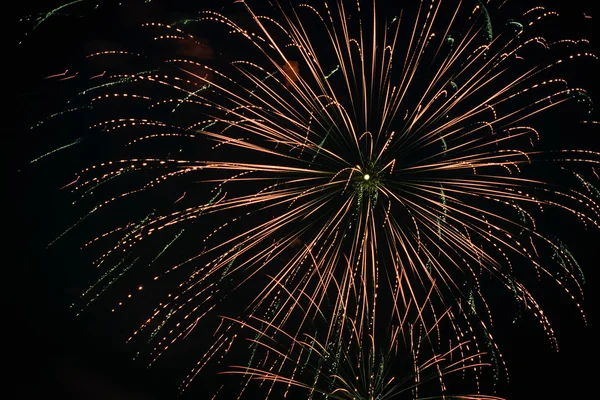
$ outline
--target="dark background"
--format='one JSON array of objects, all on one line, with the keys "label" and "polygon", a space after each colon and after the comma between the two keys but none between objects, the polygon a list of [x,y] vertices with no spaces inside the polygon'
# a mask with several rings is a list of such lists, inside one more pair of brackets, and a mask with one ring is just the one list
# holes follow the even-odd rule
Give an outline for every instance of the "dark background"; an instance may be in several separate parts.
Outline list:
[{"label": "dark background", "polygon": [[[9,298],[5,306],[9,317],[4,319],[6,366],[11,371],[8,392],[23,398],[55,397],[78,399],[174,399],[177,393],[172,384],[177,381],[176,368],[160,367],[148,369],[132,360],[134,349],[124,345],[114,328],[114,320],[105,315],[94,315],[90,318],[75,318],[68,306],[84,284],[86,267],[78,254],[66,253],[59,248],[44,250],[49,239],[69,222],[65,216],[71,216],[66,198],[56,195],[56,187],[65,183],[58,170],[45,171],[41,177],[26,164],[54,140],[49,132],[42,136],[29,132],[28,127],[47,112],[44,104],[63,101],[60,93],[48,90],[40,78],[66,69],[84,54],[85,44],[95,39],[106,38],[106,16],[100,12],[96,20],[83,19],[68,23],[59,17],[50,20],[25,38],[19,47],[9,42],[10,56],[6,63],[11,71],[5,77],[14,93],[5,93],[8,102],[6,119],[10,134],[9,144],[5,149],[8,175],[4,195],[9,205],[5,210],[9,222],[6,232],[9,256],[5,258],[3,280]],[[501,384],[499,393],[513,400],[536,398],[586,398],[596,388],[594,294],[600,235],[592,229],[586,230],[567,221],[557,220],[555,224],[557,233],[566,241],[586,273],[584,308],[589,322],[586,327],[572,303],[557,287],[548,284],[542,295],[545,308],[556,331],[560,348],[558,353],[553,351],[539,325],[532,318],[524,317],[513,324],[502,327],[495,335],[508,363],[511,381],[508,387]],[[594,40],[597,32],[593,27],[594,19],[583,19],[583,12],[592,13],[583,2],[541,2],[564,13],[574,31]],[[576,127],[562,134],[572,136],[572,147],[598,150],[600,144],[597,129]],[[119,23],[132,24],[144,21],[143,7],[130,6],[119,16],[109,15],[115,24],[108,31],[116,40],[120,34]],[[198,2],[174,2],[169,6],[158,4],[152,6],[148,15],[171,12],[171,8],[187,11],[202,8]],[[581,70],[579,76],[587,76],[592,97],[598,99],[597,76],[592,73],[597,64],[590,63],[589,70]],[[51,8],[51,1],[42,8],[29,4],[19,4],[18,16]],[[21,24],[8,39],[22,38],[29,25]],[[51,162],[42,166],[50,169]]]}]

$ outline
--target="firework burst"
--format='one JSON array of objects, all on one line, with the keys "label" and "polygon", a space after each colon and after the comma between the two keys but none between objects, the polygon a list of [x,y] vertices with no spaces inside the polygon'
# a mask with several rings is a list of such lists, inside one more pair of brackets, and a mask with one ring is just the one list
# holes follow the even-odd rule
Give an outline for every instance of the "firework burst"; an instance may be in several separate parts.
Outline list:
[{"label": "firework burst", "polygon": [[[196,18],[172,23],[145,23],[142,29],[163,46],[155,53],[107,49],[88,55],[91,64],[107,58],[110,68],[94,72],[63,115],[79,110],[94,110],[89,138],[111,142],[105,161],[83,168],[65,188],[80,196],[79,203],[90,208],[57,241],[90,221],[112,216],[103,233],[83,246],[96,253],[93,263],[102,273],[74,306],[84,310],[107,292],[124,295],[111,309],[118,314],[141,291],[150,292],[157,302],[143,301],[149,315],[129,340],[151,341],[150,364],[199,329],[218,331],[198,365],[215,362],[239,340],[238,327],[258,321],[288,337],[302,353],[311,349],[323,355],[343,349],[350,339],[339,332],[351,331],[354,344],[404,324],[408,315],[430,335],[470,342],[479,355],[484,347],[497,370],[502,370],[502,356],[492,336],[492,314],[484,293],[493,282],[507,290],[519,308],[533,313],[555,346],[553,327],[529,287],[541,276],[559,285],[580,310],[582,277],[579,265],[562,242],[538,228],[536,217],[550,208],[571,215],[593,230],[599,226],[600,209],[594,175],[600,161],[598,151],[544,149],[542,120],[562,111],[587,119],[592,104],[584,88],[571,87],[561,74],[567,61],[596,60],[596,56],[585,51],[587,40],[545,38],[544,21],[558,16],[538,6],[498,26],[492,24],[491,10],[501,8],[503,2],[431,1],[394,11],[375,2],[336,2],[321,4],[232,4],[232,14],[202,10]],[[302,338],[327,307],[329,313],[323,335],[310,344]],[[270,372],[244,371],[255,377],[275,381]],[[379,364],[374,347],[360,357]],[[127,156],[119,159],[115,148],[125,149]],[[347,384],[341,399],[356,389]],[[77,78],[58,73],[48,79]],[[232,316],[234,320],[213,318],[221,314]],[[202,36],[189,34],[192,25]],[[297,385],[293,375],[285,382]]]},{"label": "firework burst", "polygon": [[[497,399],[497,397],[478,394],[460,395],[448,385],[452,375],[470,370],[480,371],[491,364],[484,361],[486,354],[474,350],[477,346],[471,346],[468,340],[453,344],[451,339],[446,348],[432,342],[431,334],[440,322],[451,316],[449,309],[431,326],[424,326],[423,306],[411,305],[415,310],[415,320],[409,320],[408,308],[399,326],[390,326],[388,331],[368,332],[366,336],[361,336],[358,323],[346,315],[327,316],[327,312],[332,308],[323,307],[315,319],[311,319],[312,331],[305,329],[303,334],[289,334],[270,321],[252,318],[248,321],[232,321],[243,328],[249,328],[254,335],[246,339],[251,343],[246,365],[233,365],[225,373],[242,377],[244,381],[242,395],[252,382],[259,382],[268,398],[308,398],[351,399],[442,398],[448,393],[453,393],[452,397],[458,399]],[[336,334],[335,341],[319,332],[327,332],[333,318]],[[298,297],[294,302],[301,304],[307,303]]]}]

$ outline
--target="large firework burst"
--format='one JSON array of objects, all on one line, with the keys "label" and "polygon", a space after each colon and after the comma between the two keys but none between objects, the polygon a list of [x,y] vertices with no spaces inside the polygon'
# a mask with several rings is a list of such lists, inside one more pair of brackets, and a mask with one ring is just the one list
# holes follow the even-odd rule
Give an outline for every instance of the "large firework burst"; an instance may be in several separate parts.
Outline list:
[{"label": "large firework burst", "polygon": [[[492,337],[492,319],[484,293],[491,277],[512,296],[520,308],[533,312],[554,344],[554,331],[527,283],[542,275],[559,285],[579,308],[582,279],[578,264],[562,242],[537,227],[536,216],[549,208],[571,215],[595,230],[599,220],[598,191],[591,182],[600,162],[599,152],[543,149],[542,120],[562,111],[586,119],[592,103],[583,88],[571,87],[562,75],[565,62],[597,58],[584,50],[587,40],[545,38],[544,21],[558,16],[538,6],[498,26],[492,24],[491,9],[501,9],[496,2],[432,0],[399,10],[377,4],[340,1],[315,5],[282,3],[255,4],[236,2],[233,14],[202,10],[196,18],[170,23],[144,23],[151,39],[167,44],[155,51],[106,49],[87,56],[93,67],[101,59],[124,60],[94,74],[66,111],[94,110],[89,138],[111,142],[104,161],[85,167],[66,188],[73,190],[89,210],[56,240],[76,230],[78,226],[111,215],[101,234],[83,246],[98,251],[93,263],[103,272],[74,307],[87,308],[106,291],[126,296],[113,302],[118,313],[138,291],[151,292],[157,302],[143,301],[148,316],[130,338],[154,342],[150,362],[201,328],[218,332],[198,365],[218,361],[239,339],[239,327],[257,320],[297,341],[328,308],[329,322],[317,342],[324,354],[349,342],[348,331],[355,342],[367,341],[376,332],[403,325],[407,317],[460,344],[467,337],[489,353],[493,364],[502,369],[502,356]],[[442,315],[448,317],[445,326],[437,323]],[[213,318],[222,314],[232,316],[232,320]],[[200,38],[189,33],[193,26]]]}]

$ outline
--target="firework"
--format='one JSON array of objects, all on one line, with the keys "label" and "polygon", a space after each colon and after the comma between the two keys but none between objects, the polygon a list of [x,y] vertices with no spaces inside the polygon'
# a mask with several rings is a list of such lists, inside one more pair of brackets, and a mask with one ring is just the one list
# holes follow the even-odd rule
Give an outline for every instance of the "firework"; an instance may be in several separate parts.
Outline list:
[{"label": "firework", "polygon": [[[592,103],[584,88],[569,86],[561,68],[568,62],[597,59],[585,50],[586,40],[545,38],[545,21],[558,15],[541,7],[532,8],[496,28],[490,15],[502,2],[432,1],[393,11],[377,3],[337,2],[322,4],[231,4],[232,14],[202,10],[196,18],[170,23],[146,22],[142,28],[153,42],[164,43],[157,52],[106,49],[88,54],[92,72],[61,117],[74,111],[93,110],[87,141],[110,143],[103,161],[85,167],[62,188],[72,191],[87,211],[55,240],[60,240],[86,224],[99,224],[103,232],[83,245],[101,274],[74,306],[79,311],[109,297],[117,314],[148,291],[156,301],[139,304],[149,315],[133,333],[130,341],[151,341],[150,364],[201,328],[218,331],[199,364],[214,363],[240,339],[235,327],[259,321],[286,334],[303,351],[341,349],[350,340],[339,333],[352,328],[354,342],[404,324],[406,313],[439,336],[485,348],[497,370],[503,370],[502,355],[492,336],[492,312],[484,294],[494,285],[504,288],[520,309],[533,313],[555,346],[555,333],[531,289],[542,276],[557,284],[581,311],[583,275],[575,259],[560,240],[538,228],[540,212],[570,215],[596,230],[600,215],[594,175],[600,161],[598,151],[545,149],[542,119],[562,113],[588,119]],[[324,335],[309,346],[299,342],[327,306],[330,310]],[[47,79],[86,79],[62,72]],[[270,380],[272,375],[256,371],[250,374]],[[374,348],[363,356],[375,361]],[[59,149],[81,144],[82,138]],[[193,25],[201,35],[188,33]],[[445,326],[436,322],[445,314]]]},{"label": "firework", "polygon": [[[463,375],[468,370],[480,371],[491,364],[483,360],[488,358],[467,340],[453,344],[451,339],[446,347],[432,343],[432,334],[440,322],[451,316],[451,310],[446,310],[432,326],[424,326],[423,305],[412,305],[407,309],[400,326],[390,326],[388,331],[370,331],[361,337],[359,323],[345,314],[327,315],[329,307],[322,307],[317,317],[311,320],[312,330],[306,328],[302,334],[290,334],[280,328],[276,321],[260,320],[254,317],[244,321],[231,320],[241,328],[249,329],[254,335],[247,338],[250,344],[245,365],[234,365],[224,370],[225,374],[242,377],[242,395],[247,390],[252,390],[251,383],[256,383],[263,388],[263,396],[271,398],[389,399],[402,397],[419,398],[442,398],[450,392],[455,399],[498,399],[497,397],[478,394],[457,395],[449,379],[455,374]],[[334,319],[335,340],[323,334],[331,324]],[[410,308],[415,308],[415,320],[409,320]],[[305,306],[307,302],[297,297],[293,302]],[[202,370],[200,366],[189,376],[190,380]]]}]

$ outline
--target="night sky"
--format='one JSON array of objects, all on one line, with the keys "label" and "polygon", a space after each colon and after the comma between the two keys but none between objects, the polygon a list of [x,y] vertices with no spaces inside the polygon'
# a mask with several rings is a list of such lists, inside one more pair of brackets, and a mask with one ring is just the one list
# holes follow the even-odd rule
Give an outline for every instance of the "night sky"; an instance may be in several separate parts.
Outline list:
[{"label": "night sky", "polygon": [[[13,45],[30,26],[22,23],[6,38],[11,58],[5,62],[12,71],[4,76],[14,93],[5,94],[8,105],[9,144],[5,149],[8,159],[9,182],[4,191],[8,204],[4,212],[9,216],[8,243],[9,256],[5,258],[4,286],[8,288],[8,318],[4,318],[5,350],[10,354],[7,368],[11,371],[8,392],[23,398],[107,399],[158,400],[177,398],[178,369],[165,363],[150,369],[131,360],[136,349],[123,343],[124,332],[118,330],[119,321],[106,312],[76,318],[68,307],[89,282],[89,266],[79,253],[73,252],[82,238],[70,237],[46,251],[46,244],[69,224],[74,214],[69,205],[69,196],[56,190],[67,181],[66,163],[45,161],[34,168],[27,162],[53,146],[54,134],[75,137],[66,132],[30,131],[30,125],[67,99],[42,78],[69,68],[91,49],[108,42],[116,43],[134,25],[157,16],[185,16],[202,7],[199,1],[156,2],[152,5],[138,5],[141,1],[121,7],[118,15],[99,11],[94,18],[54,18],[27,36],[20,46]],[[553,229],[569,246],[586,274],[584,309],[588,320],[587,327],[570,300],[556,287],[545,281],[538,294],[557,334],[560,352],[554,352],[536,321],[526,314],[514,323],[496,326],[495,336],[509,366],[511,384],[500,383],[499,394],[514,400],[537,398],[588,398],[596,387],[595,358],[597,347],[593,304],[597,279],[599,231],[585,230],[575,221],[557,218],[551,222]],[[593,49],[598,50],[597,30],[592,19],[582,17],[593,12],[584,1],[541,1],[534,4],[542,3],[560,11],[572,30],[594,40]],[[599,129],[566,126],[559,137],[550,138],[550,142],[577,148],[600,149]],[[596,75],[591,72],[598,64],[589,61],[589,70],[576,71],[579,77],[589,77],[585,84],[593,99],[600,99]],[[51,8],[51,1],[41,9],[31,4],[18,4],[19,10],[5,19],[17,19],[22,15]],[[190,393],[190,398],[205,399],[199,379]],[[509,319],[515,309],[511,307],[501,319]],[[175,365],[182,354],[175,354],[171,362]]]}]

